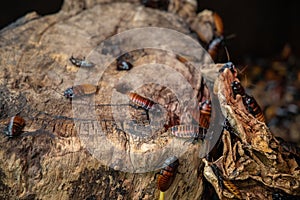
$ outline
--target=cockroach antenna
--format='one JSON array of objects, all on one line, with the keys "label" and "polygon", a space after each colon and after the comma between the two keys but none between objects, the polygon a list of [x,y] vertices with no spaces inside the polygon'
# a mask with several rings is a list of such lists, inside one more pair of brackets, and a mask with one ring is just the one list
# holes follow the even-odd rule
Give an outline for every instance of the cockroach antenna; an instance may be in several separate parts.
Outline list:
[{"label": "cockroach antenna", "polygon": [[230,62],[230,57],[228,49],[226,46],[226,44],[224,47],[226,54],[228,62]]},{"label": "cockroach antenna", "polygon": [[[236,35],[235,34],[231,34],[227,36],[224,38],[224,41],[226,41],[236,37]],[[224,45],[224,47],[226,54],[228,62],[230,61],[230,57],[228,49],[226,45]]]}]

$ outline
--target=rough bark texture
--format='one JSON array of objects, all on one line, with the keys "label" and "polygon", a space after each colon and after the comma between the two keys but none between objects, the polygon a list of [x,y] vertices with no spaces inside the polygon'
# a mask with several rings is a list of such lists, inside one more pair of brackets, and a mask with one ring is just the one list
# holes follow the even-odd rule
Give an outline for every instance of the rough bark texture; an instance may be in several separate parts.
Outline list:
[{"label": "rough bark texture", "polygon": [[[96,60],[99,66],[101,63],[96,50],[102,41],[120,32],[134,28],[152,26],[168,28],[195,37],[189,30],[189,26],[195,13],[187,16],[185,12],[178,11],[179,4],[172,4],[173,11],[166,12],[144,7],[138,3],[125,3],[106,1],[66,1],[61,12],[41,18],[34,13],[29,14],[0,32],[1,58],[0,116],[2,133],[12,115],[19,115],[27,121],[21,137],[9,138],[4,134],[0,135],[0,176],[1,199],[158,199],[159,192],[156,188],[155,174],[166,158],[174,154],[179,155],[179,171],[171,187],[166,193],[166,199],[200,199],[204,188],[203,163],[198,154],[203,143],[193,145],[182,139],[173,137],[164,129],[157,129],[149,135],[141,133],[137,135],[131,124],[133,120],[136,126],[149,123],[158,123],[157,127],[162,127],[161,119],[165,119],[167,126],[170,119],[168,112],[180,117],[185,110],[180,109],[178,97],[169,89],[150,82],[136,90],[139,94],[153,100],[158,106],[155,111],[147,113],[145,110],[127,105],[121,106],[114,110],[114,106],[107,105],[127,98],[127,93],[140,83],[126,81],[126,71],[116,71],[116,62],[102,64],[108,66],[102,74],[100,66],[90,69],[83,69],[73,66],[68,60],[71,55],[85,57]],[[237,102],[228,105],[230,95],[228,85],[218,87],[219,99],[225,115],[239,134],[239,141],[235,144],[230,144],[230,133],[224,133],[222,137],[224,154],[216,163],[222,167],[224,176],[233,180],[241,180],[253,179],[251,183],[263,192],[275,189],[293,195],[299,195],[299,166],[292,154],[286,155],[288,162],[282,159],[282,149],[263,123],[259,123],[247,115],[246,109],[239,109],[233,115]],[[133,66],[143,66],[138,68],[133,67],[132,71],[141,74],[144,79],[151,80],[159,75],[159,79],[170,78],[159,63],[169,66],[173,70],[181,73],[183,78],[190,84],[198,101],[209,97],[207,89],[203,88],[202,75],[211,83],[217,78],[218,69],[223,65],[203,65],[200,72],[185,60],[169,52],[150,49],[140,49],[130,53]],[[62,94],[65,89],[75,84],[79,72],[83,81],[96,84],[99,89],[96,94],[72,102],[74,107]],[[256,152],[260,152],[259,156],[264,160],[257,166],[263,174],[243,174],[249,163],[254,165],[258,163]],[[116,55],[125,53],[127,49],[104,49],[101,53]],[[255,198],[253,189],[247,193],[244,182],[241,189],[243,197]],[[155,73],[145,64],[152,63],[159,67]],[[203,34],[212,37],[213,30],[206,27]],[[213,183],[219,197],[223,199],[218,183]],[[225,69],[223,80],[231,81],[232,78]],[[202,62],[209,64],[211,60],[204,55],[200,55]],[[179,121],[189,123],[192,117],[184,116]],[[185,91],[184,85],[178,84],[175,88]],[[184,102],[192,98],[181,93]],[[229,173],[236,167],[239,171],[238,175]],[[174,40],[171,44],[183,46],[181,42]],[[280,167],[284,170],[280,175],[276,170]],[[193,47],[186,47],[186,52],[193,51]],[[185,10],[194,11],[189,4]],[[249,153],[244,153],[242,148],[248,148]],[[206,176],[211,175],[213,180],[215,176],[206,171]],[[224,198],[234,198],[229,193]],[[114,117],[112,110],[120,114]],[[97,134],[100,126],[104,131]],[[124,40],[125,45],[133,42]],[[237,159],[248,158],[247,162]],[[99,74],[100,80],[93,79]],[[248,127],[250,122],[256,126]],[[285,176],[283,180],[276,176]],[[210,165],[204,160],[206,167]],[[154,120],[149,122],[149,116]],[[238,152],[230,153],[234,149]],[[276,180],[270,181],[274,176]],[[273,194],[269,192],[268,197]]]},{"label": "rough bark texture", "polygon": [[[262,118],[259,120],[247,111],[246,106],[242,99],[243,97],[239,94],[235,97],[231,85],[233,81],[239,81],[235,73],[232,73],[229,69],[225,69],[220,75],[215,83],[215,91],[218,95],[223,114],[227,117],[229,127],[225,128],[222,135],[222,141],[223,151],[221,156],[215,161],[211,163],[204,160],[206,166],[204,174],[213,185],[221,199],[241,198],[244,199],[295,199],[299,198],[299,185],[300,181],[299,172],[299,148],[285,142],[281,139],[274,137],[264,122]],[[215,172],[213,174],[209,167],[214,163],[220,170],[224,182],[230,182],[232,187],[221,187]]]}]

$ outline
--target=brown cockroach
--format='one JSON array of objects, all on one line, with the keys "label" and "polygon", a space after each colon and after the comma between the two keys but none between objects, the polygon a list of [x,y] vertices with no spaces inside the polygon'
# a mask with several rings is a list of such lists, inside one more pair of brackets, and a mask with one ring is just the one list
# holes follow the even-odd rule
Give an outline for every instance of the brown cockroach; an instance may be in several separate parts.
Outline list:
[{"label": "brown cockroach", "polygon": [[139,107],[142,107],[143,109],[150,110],[155,103],[151,100],[139,95],[136,93],[130,92],[128,95],[130,100],[136,105]]},{"label": "brown cockroach", "polygon": [[174,156],[167,158],[163,165],[161,170],[159,174],[158,172],[157,185],[158,189],[162,192],[164,192],[169,189],[175,178],[178,171],[179,161],[177,157],[175,156]]},{"label": "brown cockroach", "polygon": [[245,105],[250,114],[251,114],[258,120],[262,122],[265,122],[265,119],[262,111],[260,107],[254,98],[254,97],[247,95],[242,99],[244,99]]},{"label": "brown cockroach", "polygon": [[64,96],[69,99],[73,99],[76,98],[90,95],[94,94],[98,91],[98,87],[94,85],[90,84],[84,84],[80,85],[76,85],[66,89],[64,92]]},{"label": "brown cockroach", "polygon": [[234,98],[235,99],[237,94],[241,95],[241,97],[245,97],[246,93],[245,94],[245,89],[243,87],[240,82],[236,81],[233,81],[231,84],[232,89]]},{"label": "brown cockroach", "polygon": [[91,68],[95,66],[95,64],[86,60],[84,56],[83,59],[73,57],[73,54],[69,59],[72,64],[78,67],[80,67]]},{"label": "brown cockroach", "polygon": [[218,37],[214,39],[209,43],[208,48],[207,50],[213,60],[216,61],[217,57],[219,53],[219,51],[221,47],[222,44],[223,46],[223,38],[224,40],[223,36],[219,36],[221,37]]},{"label": "brown cockroach", "polygon": [[22,130],[25,126],[25,121],[22,117],[18,116],[14,116],[10,118],[10,121],[6,128],[5,127],[4,133],[9,137],[14,137],[19,136],[22,132]]},{"label": "brown cockroach", "polygon": [[211,114],[211,102],[210,100],[206,100],[202,102],[200,106],[200,110],[199,123],[200,127],[202,127],[206,129],[210,128],[209,127]]},{"label": "brown cockroach", "polygon": [[235,99],[237,94],[241,95],[243,102],[243,103],[250,114],[252,115],[258,120],[262,122],[265,122],[264,116],[262,111],[260,107],[254,98],[246,93],[244,88],[243,87],[240,82],[236,81],[233,81],[231,84],[232,89],[234,97]]},{"label": "brown cockroach", "polygon": [[196,125],[175,125],[177,126],[172,126],[170,129],[172,135],[176,137],[183,138],[193,138],[197,140],[199,139],[203,139],[205,135],[205,130],[200,127]]}]

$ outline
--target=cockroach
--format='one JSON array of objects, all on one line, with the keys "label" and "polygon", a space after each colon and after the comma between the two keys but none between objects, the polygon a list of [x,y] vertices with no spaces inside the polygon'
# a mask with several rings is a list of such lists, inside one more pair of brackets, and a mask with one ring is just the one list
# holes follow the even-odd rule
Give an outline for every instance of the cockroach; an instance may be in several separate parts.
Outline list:
[{"label": "cockroach", "polygon": [[221,189],[224,190],[224,188],[225,188],[237,198],[240,199],[242,199],[242,197],[241,193],[237,187],[232,182],[228,180],[225,180],[223,176],[220,172],[218,167],[214,164],[211,165],[213,171],[215,174],[218,180],[218,183]]},{"label": "cockroach", "polygon": [[95,64],[86,60],[84,56],[83,59],[73,57],[73,54],[69,59],[72,64],[78,67],[82,67],[91,68],[95,66]]},{"label": "cockroach", "polygon": [[231,82],[231,86],[233,91],[234,99],[238,93],[240,95],[242,96],[243,103],[250,114],[251,114],[257,119],[262,122],[265,122],[264,116],[262,111],[260,107],[254,98],[254,97],[251,96],[247,94],[246,93],[243,87],[240,82],[236,81]]},{"label": "cockroach", "polygon": [[246,107],[250,114],[251,114],[258,120],[262,122],[265,122],[264,116],[262,111],[260,107],[254,98],[254,97],[248,95],[244,95],[246,96],[243,99],[243,101]]},{"label": "cockroach", "polygon": [[227,68],[231,71],[235,78],[236,76],[237,78],[237,74],[238,74],[236,69],[233,63],[232,62],[228,62],[224,64],[219,70],[220,74],[221,73]]},{"label": "cockroach", "polygon": [[208,48],[208,52],[213,60],[216,61],[217,57],[219,53],[219,51],[221,47],[222,44],[223,46],[223,38],[224,40],[223,36],[219,36],[221,37],[218,37],[212,40],[209,44]]},{"label": "cockroach", "polygon": [[211,114],[211,101],[207,100],[206,100],[202,102],[200,106],[200,110],[199,123],[200,127],[202,127],[206,129],[210,128],[209,127]]},{"label": "cockroach", "polygon": [[211,57],[215,62],[219,62],[220,57],[219,59],[221,53],[220,52],[221,48],[224,49],[227,57],[227,61],[230,61],[230,56],[227,48],[225,42],[225,38],[222,36],[221,36],[214,38],[209,44],[207,50]]},{"label": "cockroach", "polygon": [[22,132],[22,130],[25,126],[25,121],[22,117],[18,116],[14,116],[10,118],[10,121],[6,128],[5,128],[4,132],[7,136],[11,138],[14,137],[19,136]]},{"label": "cockroach", "polygon": [[155,103],[151,100],[141,96],[136,93],[130,92],[128,95],[130,100],[136,105],[139,107],[142,107],[143,109],[150,110]]},{"label": "cockroach", "polygon": [[169,189],[169,188],[173,182],[178,171],[179,161],[177,157],[175,156],[173,156],[166,159],[158,176],[157,181],[157,185],[158,189],[162,192],[164,192]]},{"label": "cockroach", "polygon": [[170,128],[171,134],[176,137],[183,138],[189,138],[200,139],[204,138],[204,133],[205,131],[200,127],[196,125],[177,125]]},{"label": "cockroach", "polygon": [[233,81],[231,84],[232,89],[234,98],[235,99],[237,94],[242,95],[240,96],[245,97],[246,94],[244,89],[240,82],[236,81]]},{"label": "cockroach", "polygon": [[72,99],[84,96],[91,95],[97,92],[98,91],[98,87],[94,85],[90,84],[84,84],[80,85],[76,85],[66,89],[64,92],[64,96],[69,99]]},{"label": "cockroach", "polygon": [[131,58],[130,54],[126,53],[117,58],[117,70],[130,70],[133,66],[130,61],[131,59]]},{"label": "cockroach", "polygon": [[215,31],[217,36],[222,36],[224,32],[224,27],[222,19],[219,14],[218,15],[215,11],[213,14],[213,16],[215,27]]}]

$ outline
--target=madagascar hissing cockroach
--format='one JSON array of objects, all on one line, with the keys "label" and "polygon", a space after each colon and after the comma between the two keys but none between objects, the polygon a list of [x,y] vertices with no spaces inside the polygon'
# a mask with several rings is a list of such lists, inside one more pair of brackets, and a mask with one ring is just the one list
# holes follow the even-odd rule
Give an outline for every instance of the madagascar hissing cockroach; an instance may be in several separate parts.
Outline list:
[{"label": "madagascar hissing cockroach", "polygon": [[152,106],[156,103],[151,100],[141,96],[136,93],[130,92],[128,95],[130,100],[136,105],[139,107],[140,107],[147,110],[151,109],[152,107]]},{"label": "madagascar hissing cockroach", "polygon": [[25,121],[22,117],[18,116],[14,116],[10,118],[10,121],[6,128],[5,127],[4,133],[9,137],[14,137],[19,136],[22,132],[22,130],[25,126]]},{"label": "madagascar hissing cockroach", "polygon": [[210,128],[209,127],[211,114],[211,102],[210,100],[206,100],[202,102],[200,106],[200,110],[199,123],[200,127],[202,127],[206,129]]},{"label": "madagascar hissing cockroach", "polygon": [[83,67],[90,68],[95,66],[95,64],[86,60],[85,57],[82,59],[73,57],[73,54],[69,59],[72,64],[78,67]]},{"label": "madagascar hissing cockroach", "polygon": [[165,161],[160,172],[159,174],[158,172],[157,185],[158,189],[162,192],[164,192],[169,189],[175,178],[178,171],[179,161],[177,157],[176,156],[172,156],[165,160]]},{"label": "madagascar hissing cockroach", "polygon": [[220,49],[224,39],[222,35],[221,37],[218,37],[214,39],[210,42],[207,50],[213,60],[216,61]]},{"label": "madagascar hissing cockroach", "polygon": [[218,180],[218,183],[221,189],[224,190],[225,187],[230,193],[231,193],[238,199],[242,199],[242,195],[240,191],[231,181],[224,179],[223,175],[220,172],[218,167],[214,164],[212,164],[211,167]]},{"label": "madagascar hissing cockroach", "polygon": [[234,98],[236,98],[237,93],[238,94],[242,96],[240,97],[245,97],[246,94],[244,89],[240,82],[236,81],[233,81],[231,84],[232,89]]},{"label": "madagascar hissing cockroach", "polygon": [[235,98],[237,94],[241,95],[243,102],[243,103],[250,114],[252,115],[258,120],[262,122],[265,122],[264,116],[262,111],[260,107],[254,98],[246,93],[244,88],[243,87],[240,82],[236,81],[233,81],[231,84],[232,89],[234,97]]},{"label": "madagascar hissing cockroach", "polygon": [[81,85],[76,85],[66,89],[64,92],[64,96],[69,99],[72,99],[89,95],[91,95],[97,92],[98,88],[97,86],[90,84],[83,84]]},{"label": "madagascar hissing cockroach", "polygon": [[264,116],[262,111],[260,107],[254,98],[254,97],[248,95],[244,95],[246,96],[243,99],[243,101],[246,107],[250,114],[251,114],[258,120],[262,122],[265,122]]},{"label": "madagascar hissing cockroach", "polygon": [[183,138],[193,138],[197,140],[198,138],[203,139],[205,135],[205,130],[202,128],[196,125],[175,125],[177,126],[172,126],[170,129],[172,135],[176,137]]},{"label": "madagascar hissing cockroach", "polygon": [[230,59],[230,56],[227,48],[225,44],[225,38],[222,36],[221,36],[214,38],[209,44],[207,50],[212,59],[216,62],[220,62],[221,60],[220,56],[221,54],[221,50],[225,50],[225,52],[227,57],[227,61],[231,60]]}]

